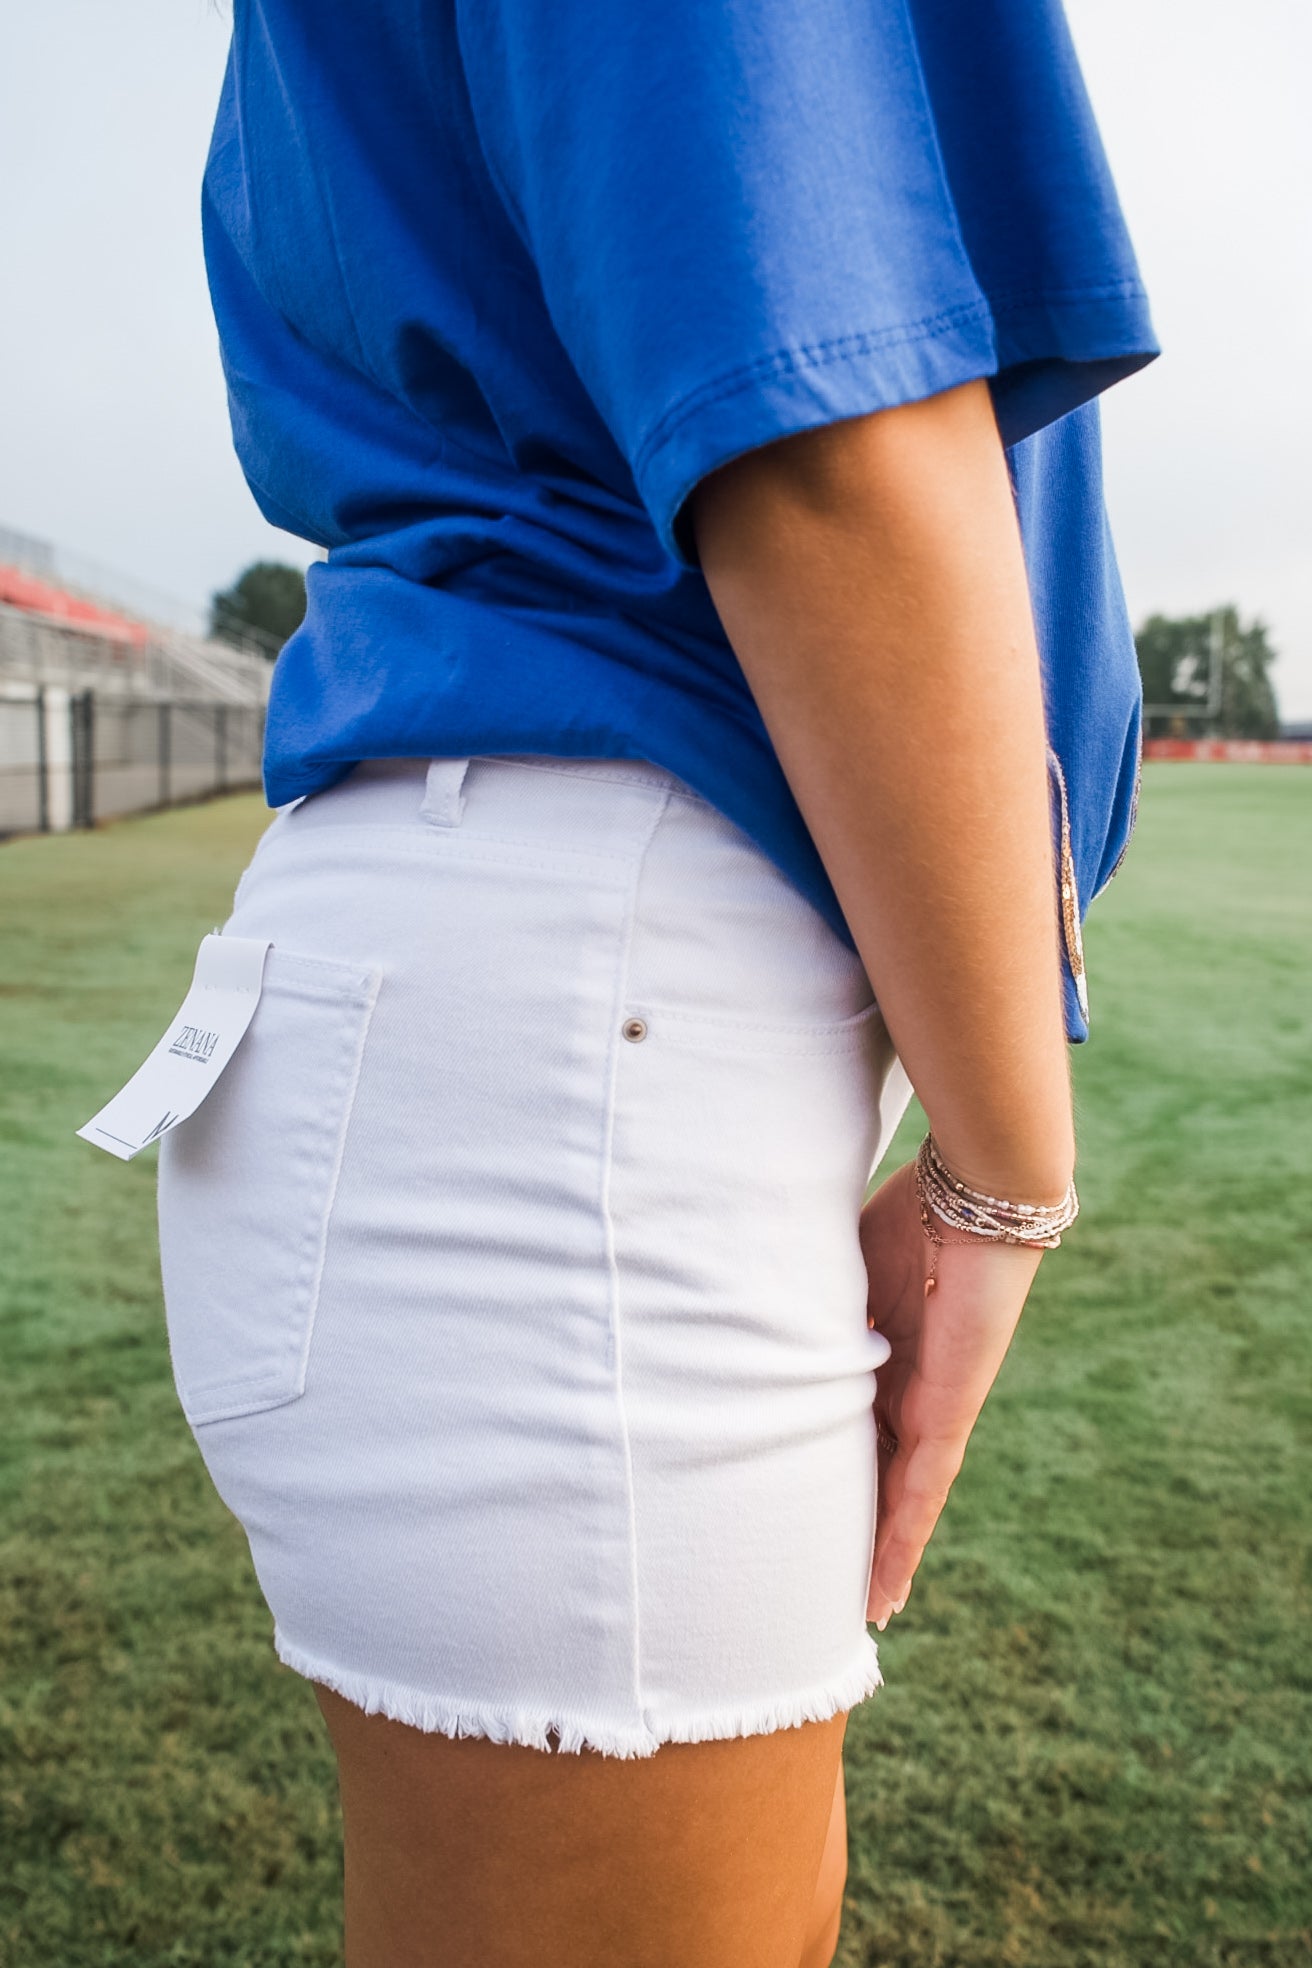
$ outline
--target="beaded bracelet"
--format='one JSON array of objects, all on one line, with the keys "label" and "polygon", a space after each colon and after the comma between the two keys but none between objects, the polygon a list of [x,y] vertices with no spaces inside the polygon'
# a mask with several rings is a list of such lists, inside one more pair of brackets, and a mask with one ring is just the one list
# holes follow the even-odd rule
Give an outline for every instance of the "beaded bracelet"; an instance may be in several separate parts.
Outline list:
[{"label": "beaded bracelet", "polygon": [[915,1177],[924,1232],[936,1249],[925,1291],[934,1289],[937,1250],[944,1242],[934,1223],[935,1216],[947,1227],[989,1240],[1051,1249],[1060,1246],[1062,1232],[1075,1221],[1080,1207],[1073,1178],[1062,1201],[1055,1205],[1018,1204],[972,1189],[955,1176],[941,1157],[931,1131],[925,1135],[915,1158]]}]

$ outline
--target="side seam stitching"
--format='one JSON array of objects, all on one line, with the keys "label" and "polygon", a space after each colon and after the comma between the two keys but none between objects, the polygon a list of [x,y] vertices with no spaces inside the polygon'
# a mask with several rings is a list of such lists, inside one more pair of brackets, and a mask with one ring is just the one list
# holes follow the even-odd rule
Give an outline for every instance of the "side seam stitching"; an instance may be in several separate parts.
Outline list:
[{"label": "side seam stitching", "polygon": [[616,989],[612,999],[609,1068],[604,1123],[601,1201],[610,1292],[610,1328],[615,1395],[619,1416],[628,1529],[630,1587],[633,1609],[632,1676],[633,1696],[639,1717],[646,1723],[641,1677],[641,1609],[638,1578],[636,1504],[631,1445],[624,1393],[620,1275],[611,1205],[612,1154],[620,1052],[619,1015],[627,992],[639,894],[646,857],[660,821],[669,806],[670,790],[664,788],[637,853],[627,899],[625,923],[616,970]]}]

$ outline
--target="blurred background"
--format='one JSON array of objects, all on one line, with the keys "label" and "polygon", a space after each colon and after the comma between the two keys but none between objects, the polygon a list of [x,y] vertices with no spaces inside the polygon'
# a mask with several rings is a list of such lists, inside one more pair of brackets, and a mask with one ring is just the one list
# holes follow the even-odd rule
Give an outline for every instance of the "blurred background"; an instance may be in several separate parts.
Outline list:
[{"label": "blurred background", "polygon": [[[838,1962],[926,1968],[995,1964],[1278,1968],[1312,1959],[1309,1829],[1308,1476],[1312,954],[1312,228],[1312,11],[1300,0],[1069,0],[1068,11],[1165,352],[1102,398],[1108,503],[1152,712],[1139,826],[1123,871],[1088,919],[1092,1038],[1075,1059],[1085,1216],[1044,1272],[901,1631],[884,1636],[887,1688],[849,1726],[850,1892]],[[221,919],[268,812],[255,790],[270,661],[299,617],[310,547],[262,522],[233,458],[201,254],[198,188],[230,30],[227,12],[198,0],[50,0],[7,13],[0,35],[0,975],[0,1330],[0,1966],[337,1961],[337,1794],[309,1689],[276,1664],[241,1534],[208,1486],[172,1393],[153,1242],[153,1157],[113,1167],[71,1134],[135,1067],[184,992],[198,936]]]}]

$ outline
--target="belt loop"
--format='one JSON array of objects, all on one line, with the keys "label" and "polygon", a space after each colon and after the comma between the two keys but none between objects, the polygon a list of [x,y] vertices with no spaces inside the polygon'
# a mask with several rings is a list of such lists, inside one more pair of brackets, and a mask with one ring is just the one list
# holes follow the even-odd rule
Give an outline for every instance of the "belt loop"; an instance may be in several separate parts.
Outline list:
[{"label": "belt loop", "polygon": [[470,761],[469,756],[431,759],[428,767],[424,797],[420,809],[421,817],[438,827],[452,828],[459,827],[464,807],[463,781]]}]

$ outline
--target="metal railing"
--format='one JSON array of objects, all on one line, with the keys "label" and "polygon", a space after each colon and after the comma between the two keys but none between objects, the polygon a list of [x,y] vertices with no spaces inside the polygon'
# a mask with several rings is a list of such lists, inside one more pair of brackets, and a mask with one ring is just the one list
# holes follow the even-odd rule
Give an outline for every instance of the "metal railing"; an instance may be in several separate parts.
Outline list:
[{"label": "metal railing", "polygon": [[153,698],[192,697],[260,705],[267,697],[272,666],[266,659],[156,624],[144,630],[140,641],[131,642],[95,631],[94,626],[60,621],[0,602],[0,681],[74,689],[93,688],[99,693]]},{"label": "metal railing", "polygon": [[260,785],[264,705],[198,698],[151,698],[44,684],[26,690],[11,684],[0,693],[0,835],[93,826],[98,820],[170,806],[219,792]]}]

